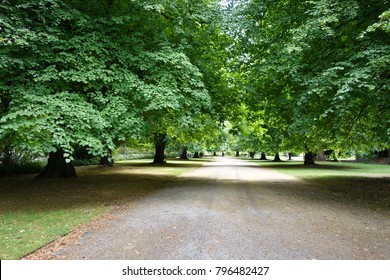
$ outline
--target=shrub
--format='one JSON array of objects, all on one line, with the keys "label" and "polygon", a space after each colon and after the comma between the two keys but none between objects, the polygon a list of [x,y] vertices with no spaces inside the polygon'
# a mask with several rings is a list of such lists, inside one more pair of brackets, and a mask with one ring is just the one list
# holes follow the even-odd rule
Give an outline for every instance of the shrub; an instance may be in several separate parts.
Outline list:
[{"label": "shrub", "polygon": [[116,161],[126,160],[139,159],[144,159],[153,158],[154,154],[154,151],[148,147],[143,147],[133,148],[123,147],[123,146],[113,151],[113,159]]},{"label": "shrub", "polygon": [[13,163],[5,165],[0,164],[0,176],[8,176],[18,174],[33,174],[38,173],[42,171],[45,165],[45,161],[25,161],[21,162]]}]

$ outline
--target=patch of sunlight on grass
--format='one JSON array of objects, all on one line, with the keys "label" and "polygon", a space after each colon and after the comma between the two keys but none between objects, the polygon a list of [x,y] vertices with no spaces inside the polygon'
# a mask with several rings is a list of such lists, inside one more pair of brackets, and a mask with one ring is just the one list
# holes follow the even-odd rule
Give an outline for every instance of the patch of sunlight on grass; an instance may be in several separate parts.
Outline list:
[{"label": "patch of sunlight on grass", "polygon": [[154,165],[150,159],[142,160],[130,160],[117,162],[116,164],[121,167],[129,167],[135,169],[134,172],[137,172],[139,174],[162,175],[169,176],[178,176],[190,171],[195,168],[203,166],[206,163],[212,161],[212,158],[202,158],[200,159],[181,160],[179,159],[168,159],[165,164],[158,164]]}]

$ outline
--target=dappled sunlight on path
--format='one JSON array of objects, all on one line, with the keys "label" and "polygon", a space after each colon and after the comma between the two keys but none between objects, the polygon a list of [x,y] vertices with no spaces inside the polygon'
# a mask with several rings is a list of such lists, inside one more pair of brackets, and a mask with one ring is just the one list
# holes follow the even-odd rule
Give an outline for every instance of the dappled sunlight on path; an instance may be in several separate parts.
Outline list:
[{"label": "dappled sunlight on path", "polygon": [[232,158],[216,158],[215,161],[207,163],[201,168],[196,169],[181,176],[181,178],[195,178],[199,179],[202,178],[212,180],[230,180],[234,181],[267,182],[294,182],[299,180],[295,177],[288,175],[269,169],[260,167],[253,162]]}]

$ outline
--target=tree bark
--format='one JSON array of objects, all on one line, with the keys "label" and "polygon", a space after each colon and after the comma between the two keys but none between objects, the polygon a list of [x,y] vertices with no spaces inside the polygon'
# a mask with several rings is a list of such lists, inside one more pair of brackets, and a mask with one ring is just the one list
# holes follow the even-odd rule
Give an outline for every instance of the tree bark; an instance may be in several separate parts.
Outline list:
[{"label": "tree bark", "polygon": [[180,156],[180,159],[184,160],[188,160],[188,154],[187,156],[188,152],[187,148],[183,148],[182,152]]},{"label": "tree bark", "polygon": [[254,159],[255,153],[256,152],[251,152],[249,153],[250,157],[250,158]]},{"label": "tree bark", "polygon": [[200,158],[199,152],[195,152],[193,158]]},{"label": "tree bark", "polygon": [[388,149],[387,150],[387,157],[388,155],[387,159],[387,163],[390,164],[390,148]]},{"label": "tree bark", "polygon": [[282,162],[281,157],[280,159],[279,153],[276,153],[273,161],[276,162]]},{"label": "tree bark", "polygon": [[47,164],[44,169],[36,178],[40,179],[47,178],[55,179],[60,178],[73,178],[77,177],[75,168],[74,167],[71,163],[66,163],[64,156],[64,152],[61,148],[55,152],[50,152]]},{"label": "tree bark", "polygon": [[165,158],[165,148],[167,140],[166,137],[167,135],[164,133],[157,133],[159,134],[155,134],[154,138],[155,142],[155,154],[153,163],[156,164],[161,164],[166,163]]},{"label": "tree bark", "polygon": [[114,162],[112,158],[112,151],[110,150],[109,149],[108,154],[109,155],[101,157],[99,164],[99,167],[113,167],[114,163]]},{"label": "tree bark", "polygon": [[5,145],[5,146],[2,151],[0,157],[2,154],[1,160],[1,164],[5,166],[10,165],[11,165],[12,161],[12,155],[13,155],[12,151],[8,145]]},{"label": "tree bark", "polygon": [[387,148],[388,156],[388,162],[386,163],[390,164],[390,147],[388,150]]},{"label": "tree bark", "polygon": [[307,151],[306,153],[305,151],[304,161],[304,165],[315,165],[315,162],[313,157],[313,153],[311,151]]},{"label": "tree bark", "polygon": [[235,154],[236,157],[240,157],[240,152],[238,151],[236,151],[236,156]]},{"label": "tree bark", "polygon": [[326,160],[324,150],[320,150],[317,154],[317,161],[324,161]]},{"label": "tree bark", "polygon": [[260,160],[267,160],[266,155],[265,153],[261,153],[261,157]]},{"label": "tree bark", "polygon": [[288,153],[288,157],[289,159],[287,160],[292,160],[292,153]]}]

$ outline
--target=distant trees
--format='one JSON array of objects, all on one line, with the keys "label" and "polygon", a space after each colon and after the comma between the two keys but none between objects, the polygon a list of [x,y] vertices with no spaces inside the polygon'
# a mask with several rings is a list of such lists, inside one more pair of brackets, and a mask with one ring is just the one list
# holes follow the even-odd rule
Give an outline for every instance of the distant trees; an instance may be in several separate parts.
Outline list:
[{"label": "distant trees", "polygon": [[302,1],[290,0],[272,1],[252,0],[239,3],[232,1],[230,5],[237,51],[241,51],[241,59],[237,61],[235,69],[240,72],[245,71],[246,87],[249,93],[248,101],[252,110],[263,112],[267,133],[273,143],[280,143],[282,149],[306,152],[306,164],[314,163],[311,159],[313,152],[319,149],[338,149],[359,151],[374,147],[381,149],[389,147],[390,123],[390,93],[389,64],[390,38],[388,1],[384,0],[373,1],[339,0]]}]

